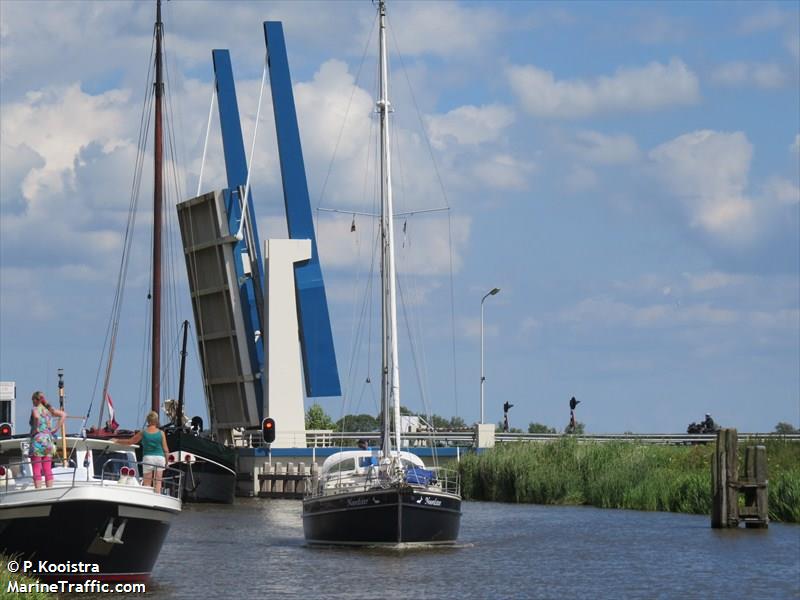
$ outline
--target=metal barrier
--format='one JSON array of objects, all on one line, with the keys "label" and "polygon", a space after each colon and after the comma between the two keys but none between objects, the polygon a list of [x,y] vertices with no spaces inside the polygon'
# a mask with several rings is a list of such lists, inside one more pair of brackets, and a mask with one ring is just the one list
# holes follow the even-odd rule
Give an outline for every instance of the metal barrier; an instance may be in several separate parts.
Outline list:
[{"label": "metal barrier", "polygon": [[[673,434],[653,433],[637,434],[633,433],[589,434],[539,433],[518,433],[496,432],[494,441],[498,443],[517,442],[544,442],[567,438],[590,442],[607,442],[620,441],[650,444],[683,444],[710,443],[716,441],[716,434]],[[453,446],[472,447],[475,443],[475,433],[473,429],[457,431],[422,431],[403,434],[403,440],[413,447],[434,447]],[[307,432],[307,447],[332,446],[354,446],[357,439],[380,440],[380,432],[341,432],[319,431]],[[743,440],[781,440],[795,442],[800,442],[800,434],[754,433],[740,433],[739,438]],[[325,444],[318,443],[324,438]]]},{"label": "metal barrier", "polygon": [[[53,466],[53,487],[61,488],[90,485],[106,486],[111,485],[127,485],[133,487],[143,487],[143,478],[138,477],[142,471],[143,463],[125,459],[109,459],[103,464],[100,476],[95,476],[94,472],[86,467],[78,466]],[[27,457],[0,464],[0,496],[15,493],[29,491],[34,488],[30,461]],[[176,469],[166,467],[161,469],[160,488],[159,493],[179,499],[181,498],[182,488],[181,482],[182,472]]]},{"label": "metal barrier", "polygon": [[[142,462],[135,462],[123,459],[110,459],[103,464],[100,479],[101,486],[111,483],[118,485],[130,485],[136,487],[153,487],[156,493],[169,496],[180,500],[182,492],[182,478],[183,474],[180,470],[170,467],[158,467]],[[152,477],[147,477],[144,466],[153,469]]]}]

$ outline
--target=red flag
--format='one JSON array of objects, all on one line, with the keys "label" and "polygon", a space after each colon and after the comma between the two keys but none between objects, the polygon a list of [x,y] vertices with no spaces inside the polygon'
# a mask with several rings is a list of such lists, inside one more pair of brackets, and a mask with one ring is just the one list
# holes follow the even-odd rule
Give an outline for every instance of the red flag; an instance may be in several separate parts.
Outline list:
[{"label": "red flag", "polygon": [[106,391],[106,401],[108,406],[109,416],[110,417],[107,422],[107,426],[111,431],[115,431],[119,426],[115,418],[115,412],[110,394]]}]

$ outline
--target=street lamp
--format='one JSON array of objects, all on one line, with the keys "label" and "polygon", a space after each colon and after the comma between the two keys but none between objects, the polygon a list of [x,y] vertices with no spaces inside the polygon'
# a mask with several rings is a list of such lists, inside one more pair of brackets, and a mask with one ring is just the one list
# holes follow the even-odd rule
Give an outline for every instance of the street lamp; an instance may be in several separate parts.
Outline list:
[{"label": "street lamp", "polygon": [[499,288],[495,287],[483,296],[481,302],[481,323],[480,327],[481,343],[481,365],[480,388],[480,423],[484,424],[484,384],[485,380],[484,371],[484,302],[489,296],[493,296],[500,292]]}]

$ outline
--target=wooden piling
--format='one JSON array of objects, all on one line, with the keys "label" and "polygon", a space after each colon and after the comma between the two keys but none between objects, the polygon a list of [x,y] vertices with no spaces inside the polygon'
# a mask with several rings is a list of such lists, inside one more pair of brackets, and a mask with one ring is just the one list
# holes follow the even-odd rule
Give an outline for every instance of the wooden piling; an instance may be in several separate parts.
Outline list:
[{"label": "wooden piling", "polygon": [[296,485],[295,492],[298,494],[305,494],[307,482],[306,467],[305,463],[300,462],[298,466],[298,479]]},{"label": "wooden piling", "polygon": [[[738,448],[738,437],[736,429],[723,429],[718,432],[715,450],[712,460],[712,492],[711,525],[715,528],[737,527],[740,521],[744,521],[747,527],[767,527],[768,523],[767,463],[765,446],[747,447],[745,451],[745,475],[740,480],[739,473]],[[744,493],[744,507],[739,507],[739,493]]]},{"label": "wooden piling", "polygon": [[295,476],[297,475],[297,471],[296,464],[290,461],[287,465],[286,478],[285,483],[284,490],[287,495],[292,495],[295,493],[296,481]]},{"label": "wooden piling", "polygon": [[312,462],[310,467],[311,475],[311,491],[316,492],[319,482],[319,470],[320,472],[319,466],[316,462]]},{"label": "wooden piling", "polygon": [[739,509],[740,519],[744,521],[747,528],[768,528],[767,462],[766,446],[750,446],[745,449],[745,477],[740,484],[744,497],[744,506]]},{"label": "wooden piling", "polygon": [[281,476],[285,475],[285,471],[286,467],[280,462],[275,462],[275,469],[274,473],[275,477],[273,484],[273,489],[272,491],[278,494],[282,494],[284,490],[284,480]]}]

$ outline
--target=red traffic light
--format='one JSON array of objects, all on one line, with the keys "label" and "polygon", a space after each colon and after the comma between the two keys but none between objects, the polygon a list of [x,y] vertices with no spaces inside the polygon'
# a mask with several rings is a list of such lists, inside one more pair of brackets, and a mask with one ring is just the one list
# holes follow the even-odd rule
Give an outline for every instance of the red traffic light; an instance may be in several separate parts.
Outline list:
[{"label": "red traffic light", "polygon": [[0,438],[4,438],[11,437],[12,433],[12,426],[8,423],[0,423]]},{"label": "red traffic light", "polygon": [[265,443],[270,443],[274,442],[275,438],[275,423],[274,419],[267,417],[262,420],[262,432],[263,438]]}]

